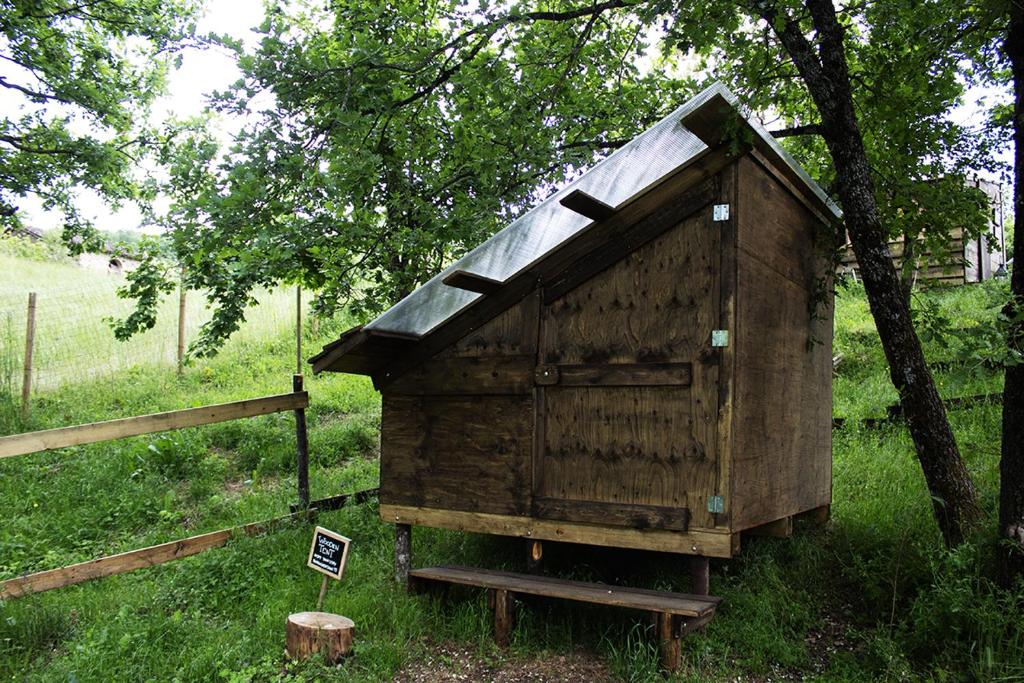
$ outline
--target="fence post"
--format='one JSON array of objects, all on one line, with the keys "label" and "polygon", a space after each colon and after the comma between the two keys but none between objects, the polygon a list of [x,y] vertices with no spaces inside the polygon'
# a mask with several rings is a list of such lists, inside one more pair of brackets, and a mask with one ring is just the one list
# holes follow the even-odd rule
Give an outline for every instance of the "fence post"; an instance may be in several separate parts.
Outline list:
[{"label": "fence post", "polygon": [[301,286],[297,286],[296,291],[296,374],[301,375],[302,373],[302,295],[302,291]]},{"label": "fence post", "polygon": [[177,335],[177,373],[179,376],[183,373],[185,349],[185,336],[186,326],[185,322],[186,314],[186,292],[184,278],[184,268],[182,268],[182,275],[179,287],[178,326]]},{"label": "fence post", "polygon": [[23,418],[27,416],[31,387],[32,376],[36,310],[36,300],[37,296],[35,292],[30,292],[28,298],[27,319],[23,377],[22,389],[21,412]]},{"label": "fence post", "polygon": [[[304,409],[295,409],[297,454],[297,472],[299,505],[300,509],[307,509],[309,505],[309,477],[308,454],[308,436]],[[296,373],[293,377],[293,392],[303,392],[303,376]]]}]

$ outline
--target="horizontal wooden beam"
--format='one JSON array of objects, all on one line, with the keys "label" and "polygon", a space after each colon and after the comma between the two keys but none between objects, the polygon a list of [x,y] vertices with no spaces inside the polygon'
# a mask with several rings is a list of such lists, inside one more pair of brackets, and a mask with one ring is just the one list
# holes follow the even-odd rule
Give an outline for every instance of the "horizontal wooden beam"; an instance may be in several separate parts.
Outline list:
[{"label": "horizontal wooden beam", "polygon": [[477,395],[528,395],[532,393],[535,357],[531,356],[500,356],[491,358],[480,357],[431,359],[406,373],[386,387],[387,395],[413,395],[417,396],[436,395],[472,396]]},{"label": "horizontal wooden beam", "polygon": [[533,512],[536,517],[544,519],[551,519],[617,526],[640,529],[664,529],[676,531],[688,531],[690,516],[688,508],[635,504],[577,500],[546,497],[535,497],[533,501]]},{"label": "horizontal wooden beam", "polygon": [[[320,512],[340,509],[346,505],[350,500],[355,504],[361,504],[379,495],[379,487],[328,497],[310,502],[308,509]],[[300,504],[290,504],[290,511],[294,513],[303,510]]]},{"label": "horizontal wooden beam", "polygon": [[586,193],[581,190],[574,190],[560,200],[560,204],[565,207],[592,220],[597,221],[605,220],[615,213],[615,208]]},{"label": "horizontal wooden beam", "polygon": [[263,533],[287,521],[306,516],[303,512],[203,534],[175,541],[105,557],[60,568],[34,573],[0,582],[0,599],[10,599],[63,587],[156,565],[194,555],[225,545],[237,534],[256,535]]},{"label": "horizontal wooden beam", "polygon": [[708,529],[691,529],[685,532],[654,529],[636,529],[594,524],[539,519],[530,517],[394,505],[381,503],[379,510],[381,519],[387,522],[482,533],[612,547],[637,549],[724,558],[732,557],[740,551],[740,534]]},{"label": "horizontal wooden beam", "polygon": [[534,378],[536,385],[544,386],[581,387],[586,386],[605,387],[628,386],[690,386],[692,379],[692,367],[690,363],[615,363],[584,365],[579,364],[537,365]]},{"label": "horizontal wooden beam", "polygon": [[242,418],[306,408],[309,402],[307,391],[194,408],[119,419],[101,422],[0,437],[0,459],[47,450],[87,444],[170,430],[216,423]]},{"label": "horizontal wooden beam", "polygon": [[485,295],[493,294],[501,288],[502,282],[497,280],[463,270],[455,270],[443,279],[444,284],[451,287]]},{"label": "horizontal wooden beam", "polygon": [[744,533],[751,536],[757,536],[783,538],[787,538],[793,535],[793,517],[787,516],[771,522],[744,530]]}]

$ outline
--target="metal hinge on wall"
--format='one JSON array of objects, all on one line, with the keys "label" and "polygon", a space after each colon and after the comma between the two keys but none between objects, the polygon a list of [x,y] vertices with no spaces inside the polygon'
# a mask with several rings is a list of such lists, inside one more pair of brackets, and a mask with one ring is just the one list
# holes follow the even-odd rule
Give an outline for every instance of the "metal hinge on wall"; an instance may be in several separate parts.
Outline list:
[{"label": "metal hinge on wall", "polygon": [[713,330],[711,338],[712,347],[727,347],[729,344],[729,334],[728,330]]},{"label": "metal hinge on wall", "polygon": [[713,207],[713,222],[728,221],[730,216],[730,204],[715,204]]},{"label": "metal hinge on wall", "polygon": [[709,496],[707,503],[708,512],[718,514],[724,513],[724,498],[721,496]]}]

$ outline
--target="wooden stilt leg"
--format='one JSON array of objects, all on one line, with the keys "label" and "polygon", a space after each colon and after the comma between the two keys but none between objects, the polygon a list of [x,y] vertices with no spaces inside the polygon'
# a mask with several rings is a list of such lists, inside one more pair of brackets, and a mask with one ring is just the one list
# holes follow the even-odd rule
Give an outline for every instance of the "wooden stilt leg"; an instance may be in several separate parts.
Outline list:
[{"label": "wooden stilt leg", "polygon": [[678,626],[678,617],[668,613],[655,613],[656,625],[660,659],[660,665],[663,671],[671,673],[678,670],[680,662],[680,636]]},{"label": "wooden stilt leg", "polygon": [[508,647],[511,639],[513,614],[512,601],[512,597],[507,590],[501,589],[497,589],[493,591],[494,609],[494,625],[495,641],[499,648],[503,648]]},{"label": "wooden stilt leg", "polygon": [[396,524],[395,557],[395,578],[398,583],[408,586],[409,574],[412,562],[412,545],[411,526],[407,524]]},{"label": "wooden stilt leg", "polygon": [[539,574],[542,565],[543,549],[542,541],[536,540],[527,540],[527,572],[531,574]]},{"label": "wooden stilt leg", "polygon": [[691,592],[696,595],[709,595],[709,559],[706,557],[695,556],[690,558],[691,586]]}]

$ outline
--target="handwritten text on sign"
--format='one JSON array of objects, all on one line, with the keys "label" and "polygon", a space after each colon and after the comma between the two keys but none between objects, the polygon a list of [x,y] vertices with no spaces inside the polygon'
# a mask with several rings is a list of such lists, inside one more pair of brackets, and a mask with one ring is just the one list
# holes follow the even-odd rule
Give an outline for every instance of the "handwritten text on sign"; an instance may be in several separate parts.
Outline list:
[{"label": "handwritten text on sign", "polygon": [[342,578],[351,540],[336,533],[318,526],[315,530],[307,565],[311,568],[337,580]]}]

